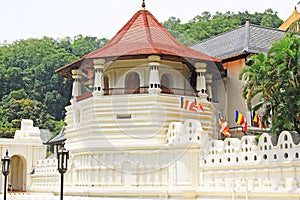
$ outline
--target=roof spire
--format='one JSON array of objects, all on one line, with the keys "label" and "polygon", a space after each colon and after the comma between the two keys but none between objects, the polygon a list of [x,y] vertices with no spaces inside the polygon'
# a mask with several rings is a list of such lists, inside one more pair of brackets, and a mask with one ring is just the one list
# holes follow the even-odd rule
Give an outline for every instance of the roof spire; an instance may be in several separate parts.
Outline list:
[{"label": "roof spire", "polygon": [[143,0],[142,3],[142,7],[144,10],[146,6],[145,5],[145,0]]},{"label": "roof spire", "polygon": [[250,25],[250,19],[248,15],[246,18],[246,22],[245,23],[246,25]]}]

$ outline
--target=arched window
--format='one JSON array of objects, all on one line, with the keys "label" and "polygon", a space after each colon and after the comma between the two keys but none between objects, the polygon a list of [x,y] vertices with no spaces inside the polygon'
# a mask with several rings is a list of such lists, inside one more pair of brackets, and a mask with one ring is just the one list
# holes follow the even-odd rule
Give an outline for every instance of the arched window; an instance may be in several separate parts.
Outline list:
[{"label": "arched window", "polygon": [[168,94],[172,93],[171,89],[170,88],[174,87],[172,86],[173,84],[172,77],[168,74],[163,74],[161,78],[161,85],[162,93],[168,93]]},{"label": "arched window", "polygon": [[127,94],[131,94],[140,93],[140,78],[138,73],[134,72],[131,72],[127,74],[125,80],[125,93]]}]

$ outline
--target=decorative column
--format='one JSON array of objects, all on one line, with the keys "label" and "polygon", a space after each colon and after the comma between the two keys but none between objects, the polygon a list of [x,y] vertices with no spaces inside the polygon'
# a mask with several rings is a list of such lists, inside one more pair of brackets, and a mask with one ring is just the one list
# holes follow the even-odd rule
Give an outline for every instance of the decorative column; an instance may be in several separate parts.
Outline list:
[{"label": "decorative column", "polygon": [[205,63],[196,63],[195,66],[196,70],[195,70],[197,74],[197,88],[196,88],[198,92],[198,96],[199,96],[201,100],[206,100],[207,102],[207,96],[208,98],[206,87],[206,80],[205,75],[207,64]]},{"label": "decorative column", "polygon": [[96,96],[102,96],[104,94],[103,87],[104,86],[103,81],[103,73],[104,69],[105,59],[95,59],[93,60],[95,72],[94,83],[94,90],[93,95]]},{"label": "decorative column", "polygon": [[161,57],[153,55],[148,57],[150,70],[149,75],[149,86],[148,93],[155,93],[157,94],[161,92],[160,83],[159,71],[159,67],[160,63],[159,64],[160,58]]},{"label": "decorative column", "polygon": [[72,72],[72,78],[74,79],[73,83],[72,94],[72,100],[76,100],[74,99],[81,94],[81,86],[80,82],[81,74],[81,70],[77,69],[74,69],[70,72]]},{"label": "decorative column", "polygon": [[212,74],[206,74],[206,79],[208,94],[208,101],[211,102],[212,102]]}]

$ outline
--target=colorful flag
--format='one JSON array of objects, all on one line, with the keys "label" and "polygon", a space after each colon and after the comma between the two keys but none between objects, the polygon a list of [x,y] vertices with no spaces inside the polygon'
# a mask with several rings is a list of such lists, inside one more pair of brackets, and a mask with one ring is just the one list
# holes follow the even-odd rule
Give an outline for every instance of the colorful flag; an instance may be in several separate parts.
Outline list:
[{"label": "colorful flag", "polygon": [[187,100],[185,97],[181,97],[181,99],[180,108],[192,111],[195,111],[196,113],[197,109],[195,105],[195,102]]},{"label": "colorful flag", "polygon": [[263,129],[264,128],[262,122],[261,123],[261,118],[259,117],[258,121],[258,125],[260,129]]},{"label": "colorful flag", "polygon": [[224,118],[220,117],[219,116],[218,122],[219,120],[219,125],[220,133],[221,133],[228,138],[231,136],[228,124],[226,120]]},{"label": "colorful flag", "polygon": [[246,132],[248,128],[248,125],[246,119],[240,112],[236,110],[236,116],[235,120],[237,124],[242,126],[243,128],[243,132]]},{"label": "colorful flag", "polygon": [[200,103],[198,99],[199,98],[195,98],[195,105],[196,107],[204,112],[204,108],[203,107]]},{"label": "colorful flag", "polygon": [[258,123],[259,117],[257,113],[255,113],[254,116],[253,121],[257,123]]},{"label": "colorful flag", "polygon": [[261,118],[256,112],[253,119],[254,122],[258,123],[258,126],[261,130],[262,129],[264,128],[261,121]]}]

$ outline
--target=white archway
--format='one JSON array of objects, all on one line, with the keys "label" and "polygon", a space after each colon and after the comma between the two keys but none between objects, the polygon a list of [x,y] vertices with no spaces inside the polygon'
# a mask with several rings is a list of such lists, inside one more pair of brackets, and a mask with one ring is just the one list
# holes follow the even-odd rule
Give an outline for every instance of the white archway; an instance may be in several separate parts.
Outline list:
[{"label": "white archway", "polygon": [[8,183],[13,191],[25,191],[26,189],[26,175],[27,167],[26,161],[24,157],[20,155],[15,155],[11,157],[11,169],[8,180]]}]

